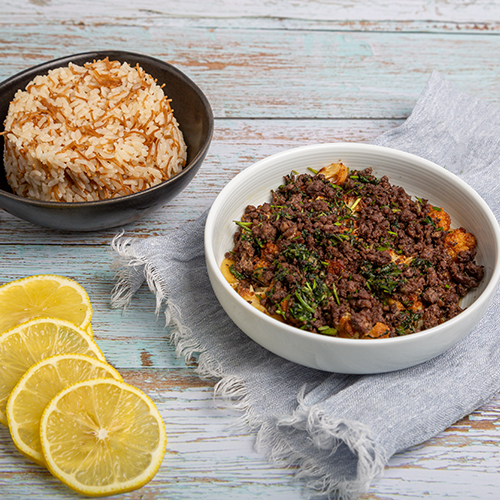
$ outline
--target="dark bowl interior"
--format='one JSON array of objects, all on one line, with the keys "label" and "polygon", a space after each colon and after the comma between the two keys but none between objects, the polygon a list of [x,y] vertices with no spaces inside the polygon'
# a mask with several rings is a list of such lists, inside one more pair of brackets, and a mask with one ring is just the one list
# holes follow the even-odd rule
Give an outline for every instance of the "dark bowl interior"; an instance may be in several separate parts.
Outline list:
[{"label": "dark bowl interior", "polygon": [[[138,193],[103,201],[69,203],[63,202],[48,202],[33,200],[13,194],[6,180],[4,168],[0,169],[0,207],[20,218],[46,227],[68,231],[93,231],[117,226],[132,222],[157,209],[179,194],[190,182],[200,167],[207,153],[213,135],[213,114],[207,98],[195,83],[175,67],[161,60],[144,55],[120,51],[95,51],[68,56],[50,61],[28,69],[0,83],[0,131],[3,130],[3,124],[11,101],[18,89],[24,90],[27,84],[38,74],[46,74],[49,70],[67,65],[71,62],[79,65],[107,57],[111,60],[127,62],[132,66],[139,65],[157,80],[158,84],[164,84],[164,92],[172,100],[171,105],[187,145],[187,163],[183,171],[162,183]],[[0,156],[3,165],[4,140],[0,137]]]}]

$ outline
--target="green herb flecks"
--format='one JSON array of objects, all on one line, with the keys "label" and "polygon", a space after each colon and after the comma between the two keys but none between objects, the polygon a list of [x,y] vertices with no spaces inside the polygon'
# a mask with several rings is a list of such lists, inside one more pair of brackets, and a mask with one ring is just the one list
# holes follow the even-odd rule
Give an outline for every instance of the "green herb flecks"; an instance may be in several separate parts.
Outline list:
[{"label": "green herb flecks", "polygon": [[297,260],[297,265],[303,272],[308,273],[317,271],[322,265],[321,261],[317,253],[308,249],[303,243],[292,243],[285,248],[283,252],[284,256],[291,261]]},{"label": "green herb flecks", "polygon": [[419,324],[420,320],[422,316],[422,313],[416,312],[409,310],[405,310],[402,314],[402,320],[399,325],[395,328],[398,335],[406,335],[415,332]]},{"label": "green herb flecks", "polygon": [[348,207],[352,213],[360,202],[362,198],[363,197],[358,197],[352,205],[348,206]]},{"label": "green herb flecks", "polygon": [[366,285],[368,289],[380,295],[386,294],[391,295],[407,280],[402,276],[402,270],[400,269],[394,264],[392,262],[383,266],[377,266],[369,262],[365,262],[361,269],[360,273],[366,280]]},{"label": "green herb flecks", "polygon": [[335,298],[336,303],[340,306],[340,301],[335,284],[334,282],[332,285],[332,289],[333,295]]},{"label": "green herb flecks", "polygon": [[244,231],[247,232],[251,232],[251,228],[252,224],[251,222],[235,221],[232,221],[237,225]]},{"label": "green herb flecks", "polygon": [[381,181],[377,178],[373,176],[365,176],[359,173],[357,174],[359,175],[351,175],[350,178],[358,181],[361,183],[368,184],[372,184],[377,185]]},{"label": "green herb flecks", "polygon": [[428,260],[423,258],[418,257],[414,257],[416,258],[413,258],[410,265],[413,267],[419,268],[421,268],[419,269],[432,267],[432,263]]},{"label": "green herb flecks", "polygon": [[307,281],[304,285],[297,288],[293,296],[293,300],[289,309],[289,313],[292,318],[310,326],[315,318],[315,313],[321,304],[330,294],[329,290],[325,283],[318,279],[314,279],[314,281]]},{"label": "green herb flecks", "polygon": [[337,332],[338,331],[334,328],[329,326],[323,326],[318,328],[318,332],[325,335],[329,335],[336,336]]},{"label": "green herb flecks", "polygon": [[229,270],[232,275],[238,280],[241,281],[247,278],[246,277],[243,273],[242,273],[236,270],[236,269],[233,263],[229,266]]}]

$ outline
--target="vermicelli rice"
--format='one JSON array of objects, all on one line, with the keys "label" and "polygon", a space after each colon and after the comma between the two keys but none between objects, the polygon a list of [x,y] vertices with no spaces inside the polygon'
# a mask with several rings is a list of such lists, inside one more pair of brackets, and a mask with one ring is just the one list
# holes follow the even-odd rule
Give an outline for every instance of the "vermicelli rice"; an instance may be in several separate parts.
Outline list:
[{"label": "vermicelli rice", "polygon": [[51,70],[47,75],[37,77],[23,90],[19,90],[10,104],[3,134],[5,138],[4,159],[7,180],[15,193],[25,197],[48,201],[78,202],[112,198],[137,192],[155,185],[180,172],[186,163],[186,145],[171,108],[169,100],[155,80],[140,67],[106,59],[79,66],[71,63],[66,67]]}]

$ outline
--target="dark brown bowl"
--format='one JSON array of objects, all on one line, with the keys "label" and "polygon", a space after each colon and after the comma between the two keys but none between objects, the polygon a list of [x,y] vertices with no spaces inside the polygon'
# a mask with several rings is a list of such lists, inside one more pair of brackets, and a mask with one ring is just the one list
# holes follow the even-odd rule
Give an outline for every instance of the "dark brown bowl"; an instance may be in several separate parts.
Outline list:
[{"label": "dark brown bowl", "polygon": [[[211,107],[205,95],[193,81],[175,67],[161,60],[144,55],[128,52],[110,50],[88,52],[69,56],[53,60],[28,69],[0,83],[0,132],[3,128],[9,105],[18,89],[23,89],[36,75],[48,73],[51,69],[66,66],[71,62],[79,65],[107,57],[111,60],[127,62],[132,66],[138,64],[164,86],[165,93],[172,100],[171,104],[187,145],[187,164],[181,172],[160,184],[137,193],[107,200],[75,203],[38,201],[22,197],[13,193],[6,180],[4,168],[0,173],[0,207],[18,217],[42,226],[67,231],[94,231],[119,226],[132,222],[157,209],[179,194],[190,182],[200,167],[206,155],[212,138],[214,123]],[[3,165],[3,152],[4,144],[3,136],[0,142],[0,156]]]}]

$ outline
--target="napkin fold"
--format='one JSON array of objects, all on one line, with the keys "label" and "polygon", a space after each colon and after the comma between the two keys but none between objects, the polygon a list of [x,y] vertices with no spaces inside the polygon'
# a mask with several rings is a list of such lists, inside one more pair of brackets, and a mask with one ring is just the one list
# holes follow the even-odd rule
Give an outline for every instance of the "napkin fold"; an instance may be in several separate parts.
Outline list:
[{"label": "napkin fold", "polygon": [[[112,240],[118,279],[111,298],[112,306],[126,308],[138,288],[146,281],[157,300],[157,311],[164,310],[177,354],[186,358],[197,355],[199,376],[218,377],[214,393],[242,410],[241,422],[256,432],[256,447],[272,460],[296,467],[296,476],[307,486],[309,495],[332,498],[353,498],[367,490],[374,478],[382,473],[385,465],[393,454],[431,438],[493,397],[500,390],[500,342],[495,328],[499,317],[499,292],[475,330],[451,350],[427,362],[411,368],[389,373],[359,376],[323,372],[300,366],[272,354],[255,343],[239,330],[221,308],[212,290],[206,270],[203,243],[205,214],[168,235],[139,239],[118,235]],[[500,171],[500,109],[462,92],[435,71],[431,76],[411,115],[404,124],[378,138],[375,144],[407,151],[437,163],[458,175],[473,187],[489,204],[498,219],[500,214],[498,175]]]}]

